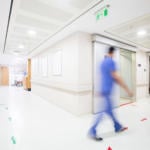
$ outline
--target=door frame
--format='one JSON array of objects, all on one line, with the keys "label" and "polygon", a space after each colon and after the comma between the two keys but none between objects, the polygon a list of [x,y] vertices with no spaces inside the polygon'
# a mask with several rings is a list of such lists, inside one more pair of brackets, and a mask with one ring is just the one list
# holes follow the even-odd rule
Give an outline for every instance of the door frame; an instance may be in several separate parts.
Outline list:
[{"label": "door frame", "polygon": [[[136,55],[136,47],[132,45],[130,45],[126,43],[110,38],[102,35],[94,34],[92,37],[92,113],[95,114],[94,107],[94,95],[95,97],[94,89],[95,85],[94,84],[94,66],[95,56],[95,52],[94,45],[95,43],[104,44],[108,46],[113,46],[119,49],[121,49],[134,52]],[[135,82],[134,87],[134,95],[135,95],[132,99],[132,101],[136,101],[136,68],[135,71],[135,78],[134,76],[135,81],[134,84]],[[135,68],[136,66],[136,56],[135,58]]]}]

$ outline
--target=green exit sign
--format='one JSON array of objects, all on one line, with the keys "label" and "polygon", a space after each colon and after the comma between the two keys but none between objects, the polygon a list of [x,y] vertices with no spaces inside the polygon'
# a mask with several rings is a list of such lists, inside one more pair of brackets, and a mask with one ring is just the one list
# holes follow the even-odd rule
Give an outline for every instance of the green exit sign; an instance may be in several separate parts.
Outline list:
[{"label": "green exit sign", "polygon": [[108,8],[105,8],[103,9],[98,12],[97,12],[96,16],[96,20],[99,20],[104,17],[108,16]]}]

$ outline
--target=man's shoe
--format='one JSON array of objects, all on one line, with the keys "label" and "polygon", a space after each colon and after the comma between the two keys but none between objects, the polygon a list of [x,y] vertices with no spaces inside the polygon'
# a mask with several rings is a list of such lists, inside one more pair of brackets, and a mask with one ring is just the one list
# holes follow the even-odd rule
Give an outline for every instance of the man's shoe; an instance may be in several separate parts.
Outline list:
[{"label": "man's shoe", "polygon": [[102,141],[103,139],[103,138],[96,136],[91,138],[95,139],[94,140],[98,141]]},{"label": "man's shoe", "polygon": [[91,128],[88,133],[88,137],[89,137],[97,141],[100,141],[104,139],[102,138],[97,136],[96,134],[96,130],[92,128]]},{"label": "man's shoe", "polygon": [[90,136],[88,137],[97,141],[102,141],[103,139],[103,138],[96,136],[98,135],[93,136],[95,135],[87,135]]},{"label": "man's shoe", "polygon": [[122,127],[119,129],[115,130],[116,133],[122,132],[128,129],[128,127]]}]

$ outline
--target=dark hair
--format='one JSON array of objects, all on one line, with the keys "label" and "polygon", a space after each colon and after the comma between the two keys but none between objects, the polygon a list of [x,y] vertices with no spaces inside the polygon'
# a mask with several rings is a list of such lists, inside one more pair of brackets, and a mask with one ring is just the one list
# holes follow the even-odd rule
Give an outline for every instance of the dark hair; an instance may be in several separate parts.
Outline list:
[{"label": "dark hair", "polygon": [[114,53],[115,49],[115,47],[111,46],[110,48],[109,46],[108,53],[110,54]]}]

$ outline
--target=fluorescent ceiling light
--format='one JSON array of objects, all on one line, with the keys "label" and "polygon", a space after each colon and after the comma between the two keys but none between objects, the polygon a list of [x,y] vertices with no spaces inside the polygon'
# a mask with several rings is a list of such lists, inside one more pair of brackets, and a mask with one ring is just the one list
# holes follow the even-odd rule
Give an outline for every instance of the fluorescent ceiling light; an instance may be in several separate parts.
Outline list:
[{"label": "fluorescent ceiling light", "polygon": [[137,35],[140,36],[145,36],[147,32],[145,30],[141,30],[137,32]]},{"label": "fluorescent ceiling light", "polygon": [[15,55],[19,55],[20,52],[18,51],[13,51],[12,53]]},{"label": "fluorescent ceiling light", "polygon": [[32,36],[36,36],[37,33],[35,33],[37,32],[33,30],[29,30],[27,31],[28,35]]},{"label": "fluorescent ceiling light", "polygon": [[22,44],[18,46],[18,48],[23,49],[24,49],[24,44],[23,46]]}]

